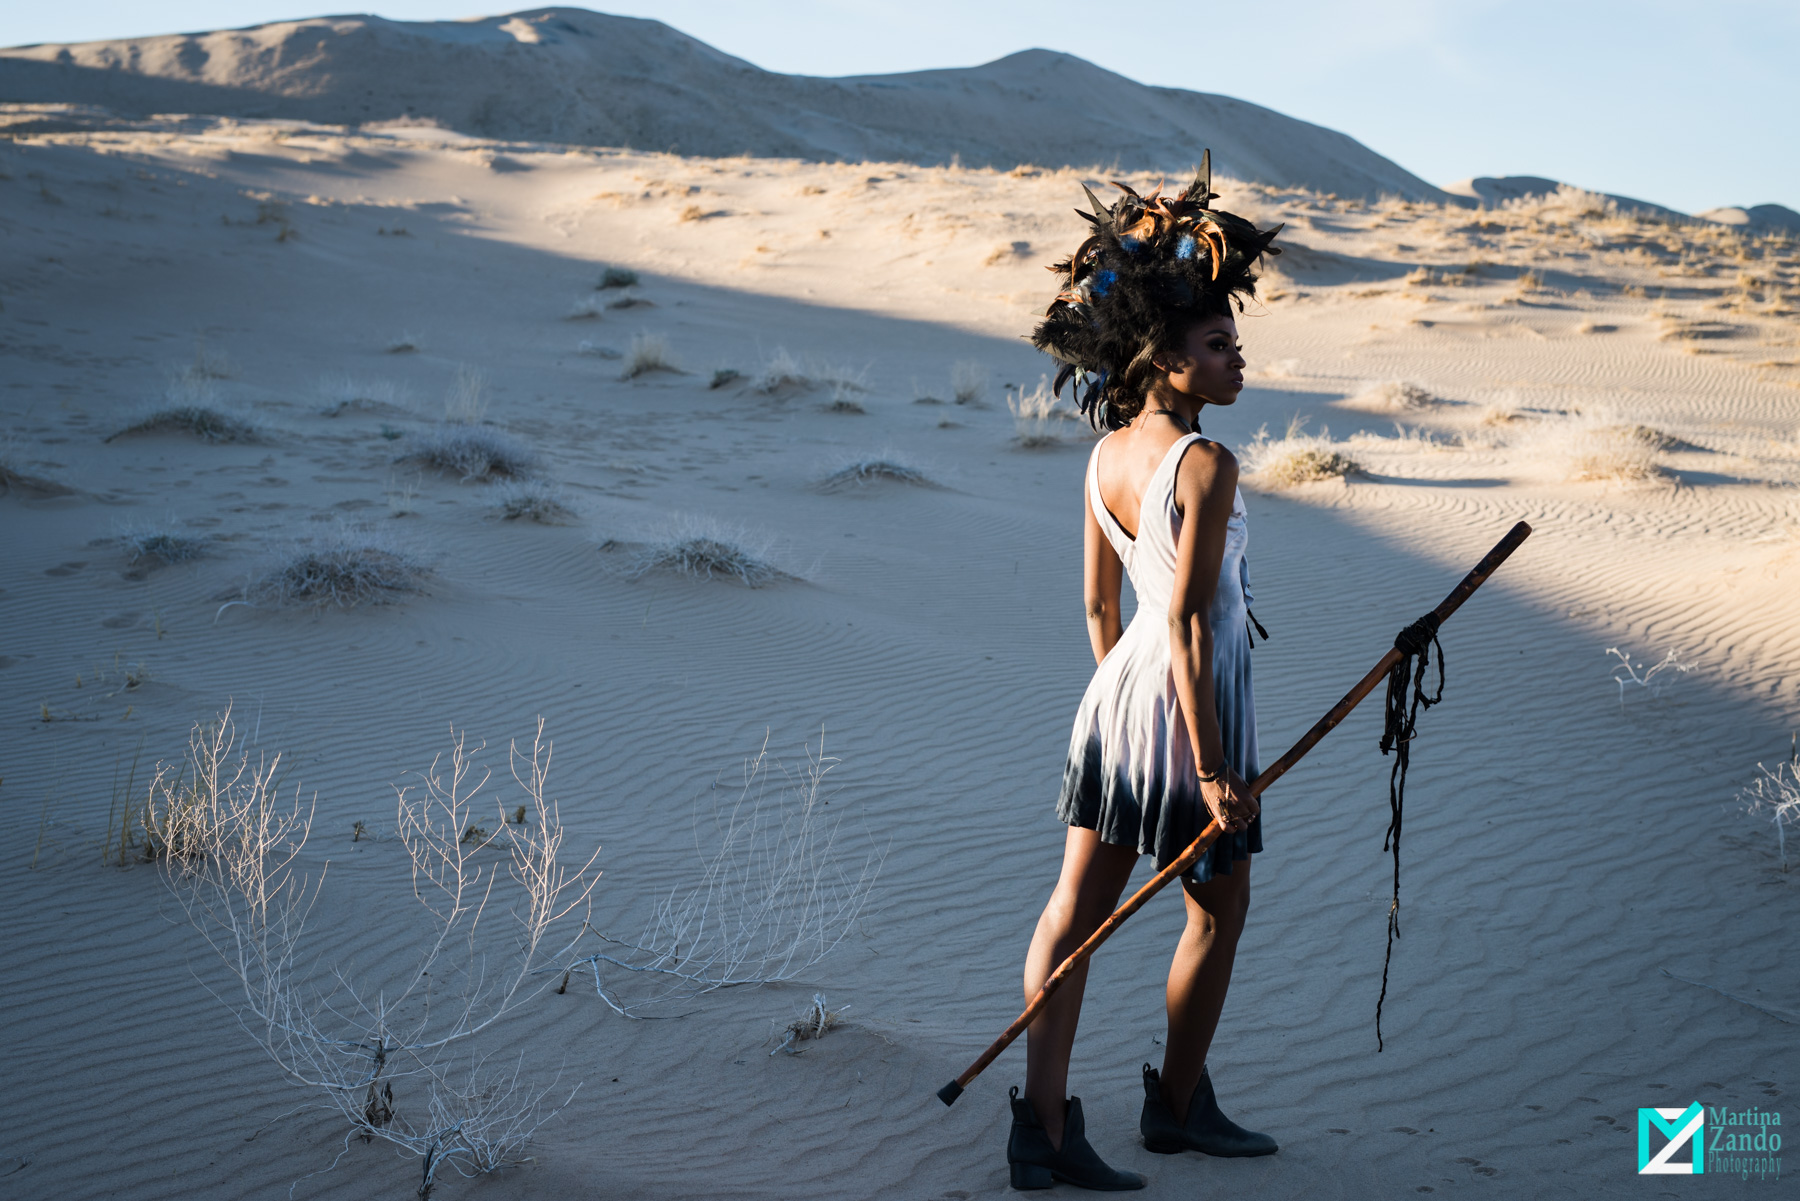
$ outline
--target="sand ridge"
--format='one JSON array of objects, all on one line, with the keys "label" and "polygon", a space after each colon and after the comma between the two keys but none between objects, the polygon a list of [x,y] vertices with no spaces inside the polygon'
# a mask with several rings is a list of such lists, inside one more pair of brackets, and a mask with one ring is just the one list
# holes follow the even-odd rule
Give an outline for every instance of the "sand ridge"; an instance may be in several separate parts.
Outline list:
[{"label": "sand ridge", "polygon": [[[794,985],[710,994],[684,1019],[629,1023],[574,987],[523,1012],[513,1036],[585,1086],[524,1167],[441,1195],[1000,1197],[1008,1055],[949,1113],[930,1098],[1018,1009],[1018,959],[1056,867],[1060,833],[1049,808],[1089,658],[1077,611],[1079,482],[1089,440],[1059,418],[1057,444],[1024,451],[1004,402],[1046,370],[1020,339],[1074,230],[1081,172],[685,158],[445,135],[192,118],[15,137],[2,148],[6,466],[72,494],[3,497],[9,727],[0,791],[22,832],[5,856],[7,1008],[20,1041],[5,1123],[20,1195],[359,1196],[410,1189],[414,1165],[360,1142],[329,1172],[343,1134],[283,1083],[203,986],[223,981],[148,866],[100,866],[107,811],[134,756],[169,758],[229,698],[253,744],[287,752],[320,810],[310,855],[336,872],[324,916],[335,956],[362,969],[408,952],[412,903],[392,839],[352,840],[351,823],[390,828],[393,785],[465,728],[497,749],[546,717],[571,843],[603,847],[596,924],[628,925],[690,867],[721,779],[764,741],[790,762],[823,730],[850,825],[888,856],[851,939]],[[1784,240],[1628,214],[1571,193],[1485,212],[1228,184],[1225,204],[1288,229],[1291,251],[1243,326],[1254,386],[1206,429],[1238,449],[1317,437],[1365,474],[1250,492],[1255,608],[1276,637],[1256,651],[1263,743],[1284,747],[1516,518],[1539,532],[1447,630],[1449,702],[1428,715],[1413,762],[1402,939],[1379,1059],[1370,1027],[1387,901],[1377,715],[1360,712],[1270,796],[1255,908],[1213,1067],[1229,1110],[1284,1141],[1270,1162],[1163,1161],[1136,1145],[1137,1063],[1160,1055],[1160,976],[1178,908],[1154,905],[1101,954],[1073,1075],[1102,1152],[1153,1176],[1152,1191],[1360,1197],[1487,1186],[1540,1197],[1633,1194],[1633,1108],[1699,1097],[1779,1109],[1795,1064],[1785,1024],[1686,979],[1789,1010],[1794,986],[1772,953],[1794,895],[1767,834],[1730,806],[1756,761],[1779,755],[1795,707],[1800,511],[1794,506],[1797,252]],[[344,524],[372,526],[432,569],[421,594],[339,613],[219,605],[297,541]],[[482,428],[525,444],[577,511],[568,525],[503,520],[486,484],[394,462],[456,402],[463,368],[481,372]],[[676,512],[738,526],[799,580],[758,589],[623,568]],[[170,395],[202,399],[261,427],[259,441],[208,443],[174,432],[106,438]],[[1605,647],[1695,664],[1664,695],[1617,698]],[[203,558],[145,571],[115,541],[126,522],[157,523],[202,542]],[[905,459],[941,486],[818,490],[846,456]],[[767,1052],[815,990],[849,1017],[797,1058]],[[757,390],[776,349],[849,384]],[[619,378],[645,337],[662,338],[679,369]],[[957,405],[952,370],[971,361],[987,375],[984,396]],[[637,271],[636,286],[596,290],[604,265]]]}]

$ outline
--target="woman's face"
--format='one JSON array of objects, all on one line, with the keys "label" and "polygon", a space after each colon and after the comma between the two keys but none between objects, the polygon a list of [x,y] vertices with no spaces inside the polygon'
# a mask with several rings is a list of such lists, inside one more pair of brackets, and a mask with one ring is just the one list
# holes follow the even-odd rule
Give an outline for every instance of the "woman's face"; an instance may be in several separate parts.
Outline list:
[{"label": "woman's face", "polygon": [[1241,353],[1234,319],[1228,316],[1204,318],[1189,325],[1183,346],[1157,363],[1165,370],[1168,386],[1178,394],[1207,404],[1229,405],[1234,403],[1243,386],[1243,371],[1247,363]]}]

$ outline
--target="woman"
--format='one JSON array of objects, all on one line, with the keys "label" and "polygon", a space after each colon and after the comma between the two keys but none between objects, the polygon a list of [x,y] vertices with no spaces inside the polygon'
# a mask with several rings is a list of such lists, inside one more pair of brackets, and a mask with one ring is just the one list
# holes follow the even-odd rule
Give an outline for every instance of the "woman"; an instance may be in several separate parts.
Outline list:
[{"label": "woman", "polygon": [[[1167,1044],[1161,1072],[1145,1064],[1141,1128],[1148,1150],[1238,1156],[1272,1154],[1276,1141],[1234,1125],[1217,1107],[1206,1065],[1249,901],[1250,856],[1261,849],[1259,807],[1246,782],[1259,772],[1250,668],[1245,516],[1232,453],[1199,433],[1202,408],[1235,402],[1244,370],[1231,303],[1254,295],[1254,267],[1276,233],[1211,209],[1208,171],[1178,198],[1125,194],[1109,211],[1094,200],[1093,234],[1058,270],[1066,282],[1032,341],[1064,363],[1057,386],[1076,375],[1084,415],[1109,432],[1095,448],[1087,469],[1084,589],[1090,638],[1099,666],[1078,711],[1057,814],[1069,826],[1062,872],[1027,954],[1024,985],[1027,999],[1114,909],[1140,853],[1169,864],[1214,817],[1226,833],[1183,879],[1188,919],[1167,978]],[[1064,1095],[1087,969],[1084,963],[1029,1028],[1025,1095],[1015,1089],[1008,1155],[1014,1188],[1043,1188],[1059,1181],[1104,1191],[1141,1188],[1143,1177],[1108,1167],[1086,1142],[1079,1100]],[[1121,627],[1120,593],[1124,573],[1131,577],[1139,608],[1129,627]]]}]

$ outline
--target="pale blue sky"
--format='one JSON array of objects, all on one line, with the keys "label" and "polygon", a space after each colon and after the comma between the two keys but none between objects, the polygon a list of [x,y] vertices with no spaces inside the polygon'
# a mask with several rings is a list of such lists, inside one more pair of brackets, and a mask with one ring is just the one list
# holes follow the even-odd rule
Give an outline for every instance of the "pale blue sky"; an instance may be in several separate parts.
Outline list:
[{"label": "pale blue sky", "polygon": [[[1800,4],[1792,0],[1359,0],[1294,0],[1284,5],[1042,0],[665,0],[604,4],[603,11],[655,18],[771,71],[840,75],[973,65],[1031,46],[1067,51],[1146,83],[1228,94],[1344,131],[1430,181],[1442,184],[1473,175],[1536,174],[1695,211],[1719,205],[1776,202],[1800,209]],[[55,4],[0,0],[0,44],[85,40],[227,27],[318,13],[303,0],[65,0]],[[374,10],[393,19],[450,19],[502,11],[459,0],[382,0]]]}]

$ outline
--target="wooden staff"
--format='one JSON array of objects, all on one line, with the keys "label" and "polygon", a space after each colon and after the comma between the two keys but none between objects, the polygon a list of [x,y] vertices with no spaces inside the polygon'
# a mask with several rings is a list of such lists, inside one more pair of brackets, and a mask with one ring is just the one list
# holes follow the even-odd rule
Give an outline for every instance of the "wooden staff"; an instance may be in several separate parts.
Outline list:
[{"label": "wooden staff", "polygon": [[[936,1093],[946,1106],[952,1105],[970,1082],[1027,1028],[1073,971],[1088,959],[1123,923],[1161,889],[1191,867],[1224,832],[1215,818],[1179,856],[1156,874],[1111,915],[1093,934],[1052,973],[1025,1009],[967,1069]],[[1401,656],[1401,650],[1393,648],[1278,761],[1261,773],[1250,786],[1250,796],[1258,796],[1296,764],[1386,678]],[[1531,534],[1531,526],[1520,520],[1432,612],[1440,624],[1449,618]]]}]

